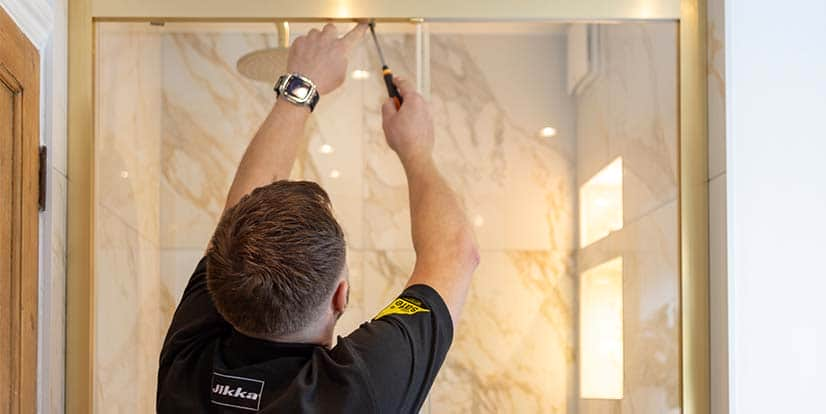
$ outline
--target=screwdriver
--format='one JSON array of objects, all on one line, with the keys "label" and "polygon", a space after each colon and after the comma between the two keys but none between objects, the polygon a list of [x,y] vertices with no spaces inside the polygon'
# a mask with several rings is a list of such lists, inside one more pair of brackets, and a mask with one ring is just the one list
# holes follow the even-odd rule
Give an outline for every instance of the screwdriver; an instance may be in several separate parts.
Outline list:
[{"label": "screwdriver", "polygon": [[370,21],[369,27],[381,61],[382,67],[382,73],[389,95],[394,101],[396,109],[398,110],[403,102],[403,100],[396,87],[393,80],[393,74],[392,72],[386,63],[374,29],[375,25],[375,21]]}]

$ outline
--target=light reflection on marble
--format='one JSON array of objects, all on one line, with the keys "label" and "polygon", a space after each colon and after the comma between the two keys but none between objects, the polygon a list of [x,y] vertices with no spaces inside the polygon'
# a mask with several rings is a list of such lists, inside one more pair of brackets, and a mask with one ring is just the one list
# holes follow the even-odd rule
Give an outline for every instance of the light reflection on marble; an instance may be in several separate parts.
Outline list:
[{"label": "light reflection on marble", "polygon": [[579,268],[588,268],[598,264],[606,258],[623,256],[624,364],[624,400],[608,403],[603,401],[580,400],[580,409],[582,413],[601,412],[609,405],[623,413],[680,412],[679,365],[679,291],[677,221],[677,201],[672,201],[653,212],[626,226],[623,231],[614,233],[604,239],[581,250],[578,254],[577,260]]}]

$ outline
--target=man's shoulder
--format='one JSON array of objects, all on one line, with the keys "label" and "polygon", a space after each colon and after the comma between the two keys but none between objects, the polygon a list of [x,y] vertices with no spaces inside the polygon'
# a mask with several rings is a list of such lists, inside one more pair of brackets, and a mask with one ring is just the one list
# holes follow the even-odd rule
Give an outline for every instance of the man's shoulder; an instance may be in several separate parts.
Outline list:
[{"label": "man's shoulder", "polygon": [[158,376],[157,401],[157,409],[159,413],[202,412],[206,412],[209,401],[209,396],[207,392],[210,388],[211,374],[214,370],[214,358],[219,342],[219,338],[211,338],[189,346],[185,349],[177,353],[166,361],[162,360]]}]

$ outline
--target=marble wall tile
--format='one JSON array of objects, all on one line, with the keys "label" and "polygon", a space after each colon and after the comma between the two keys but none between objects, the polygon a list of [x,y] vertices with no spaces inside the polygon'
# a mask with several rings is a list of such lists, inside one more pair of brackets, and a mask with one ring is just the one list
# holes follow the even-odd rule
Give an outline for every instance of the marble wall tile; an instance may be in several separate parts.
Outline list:
[{"label": "marble wall tile", "polygon": [[159,252],[159,261],[160,291],[157,299],[162,319],[161,325],[165,327],[169,326],[175,310],[181,299],[186,286],[197,265],[205,253],[205,249],[181,249],[161,248]]},{"label": "marble wall tile", "polygon": [[161,290],[159,271],[159,194],[161,134],[160,35],[147,25],[122,25],[100,24],[97,50],[98,67],[96,152],[95,269],[95,360],[94,407],[98,412],[148,412],[153,410],[156,388],[157,360],[164,332],[158,300]]},{"label": "marble wall tile", "polygon": [[578,400],[578,411],[584,413],[680,413],[679,388],[679,292],[677,190],[678,109],[677,104],[677,25],[666,22],[601,26],[601,55],[604,63],[601,74],[577,99],[578,154],[577,159],[577,181],[580,185],[617,157],[623,158],[623,228],[577,252],[577,267],[579,273],[618,256],[623,258],[624,395],[622,400]]},{"label": "marble wall tile", "polygon": [[602,56],[604,62],[599,78],[577,98],[578,135],[577,180],[581,185],[617,156],[623,156],[624,174],[624,218],[627,223],[677,197],[678,102],[677,77],[677,24],[669,22],[657,23],[635,23],[601,26]]},{"label": "marble wall tile", "polygon": [[371,318],[387,305],[401,293],[412,273],[415,262],[415,252],[411,250],[401,250],[389,251],[367,250],[362,255],[363,277],[362,282],[364,289],[363,299],[365,316]]},{"label": "marble wall tile", "polygon": [[[246,79],[235,68],[236,61],[246,53],[276,44],[276,34],[242,33],[207,33],[168,33],[163,36],[163,145],[162,222],[164,246],[189,248],[205,246],[218,220],[235,170],[246,146],[276,100],[271,85]],[[319,181],[333,198],[347,204],[340,209],[348,241],[355,246],[361,245],[360,212],[362,137],[362,86],[359,80],[348,79],[343,87],[323,97],[308,124],[297,163],[290,178]],[[353,53],[351,67],[364,66],[364,45]],[[324,153],[320,149],[325,143],[332,148],[332,153]]]},{"label": "marble wall tile", "polygon": [[224,206],[227,192],[235,170],[246,146],[267,114],[275,99],[269,85],[248,80],[238,73],[235,66],[237,59],[247,52],[275,44],[275,36],[251,33],[172,33],[162,35],[163,68],[160,88],[163,96],[162,112],[162,171],[161,198],[163,206],[160,219],[163,231],[163,247],[178,248],[205,248]]},{"label": "marble wall tile", "polygon": [[156,388],[157,361],[166,327],[162,323],[162,315],[158,300],[161,289],[158,244],[142,235],[110,208],[99,203],[96,212],[95,250],[96,256],[95,280],[96,284],[95,295],[94,384],[94,407],[96,412],[140,413],[153,412]]},{"label": "marble wall tile", "polygon": [[462,317],[455,330],[454,343],[431,393],[432,410],[439,413],[466,412],[480,413],[517,412],[567,413],[574,395],[575,339],[573,321],[575,310],[575,281],[572,276],[573,256],[544,251],[483,252],[480,266],[475,275]]},{"label": "marble wall tile", "polygon": [[579,404],[582,412],[601,412],[610,408],[619,413],[680,412],[679,361],[679,282],[677,224],[677,202],[673,201],[628,225],[621,232],[617,232],[579,251],[577,255],[578,268],[580,272],[618,256],[623,256],[624,395],[622,400],[610,403],[582,399]]},{"label": "marble wall tile", "polygon": [[624,274],[628,275],[624,282],[624,329],[628,333],[625,338],[625,393],[623,404],[623,413],[646,413],[651,412],[674,413],[680,412],[679,308],[679,281],[677,225],[677,203],[674,201],[641,219],[629,228],[625,245],[632,253],[624,255]]},{"label": "marble wall tile", "polygon": [[144,237],[156,242],[159,240],[159,190],[158,179],[160,172],[160,75],[161,63],[159,35],[147,26],[100,24],[97,51],[98,67],[107,69],[99,70],[96,103],[98,115],[97,119],[95,146],[96,159],[95,184],[99,202],[108,208]]},{"label": "marble wall tile", "polygon": [[[573,143],[575,138],[569,98],[564,92],[562,75],[543,78],[539,94],[509,94],[502,85],[522,84],[530,86],[536,77],[533,71],[537,66],[560,65],[563,49],[561,40],[551,36],[479,36],[452,34],[439,34],[431,36],[431,103],[436,132],[435,159],[447,181],[460,193],[471,217],[478,225],[479,242],[483,249],[511,248],[526,249],[570,248],[573,244]],[[365,178],[365,224],[366,247],[378,249],[411,249],[407,192],[404,174],[394,154],[386,146],[377,114],[367,119],[368,137]],[[562,133],[552,140],[538,138],[538,131],[548,121],[536,115],[528,122],[524,112],[544,110]],[[523,62],[508,68],[501,64],[500,49],[491,46],[490,41],[520,45],[511,50],[513,62]],[[406,44],[393,49],[404,50],[411,47]],[[562,73],[550,67],[549,74]]]}]

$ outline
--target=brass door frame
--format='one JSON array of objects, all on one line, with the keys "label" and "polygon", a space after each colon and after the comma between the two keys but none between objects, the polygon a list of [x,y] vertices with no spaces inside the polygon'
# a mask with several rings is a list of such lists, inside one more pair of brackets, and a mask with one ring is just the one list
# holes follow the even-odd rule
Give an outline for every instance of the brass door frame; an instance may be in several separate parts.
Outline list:
[{"label": "brass door frame", "polygon": [[522,20],[543,21],[670,20],[679,22],[679,92],[680,96],[679,197],[679,222],[681,307],[681,396],[683,413],[706,413],[710,410],[708,276],[707,112],[706,77],[706,0],[536,0],[509,2],[498,0],[401,0],[390,2],[380,0],[296,1],[284,0],[237,0],[230,2],[219,0],[69,0],[68,196],[67,331],[66,403],[68,412],[89,413],[93,409],[94,261],[94,23],[100,21],[160,20],[167,21],[272,21],[282,17],[292,20],[322,19],[347,20],[367,16],[386,21],[405,21],[413,17],[429,20]]}]

